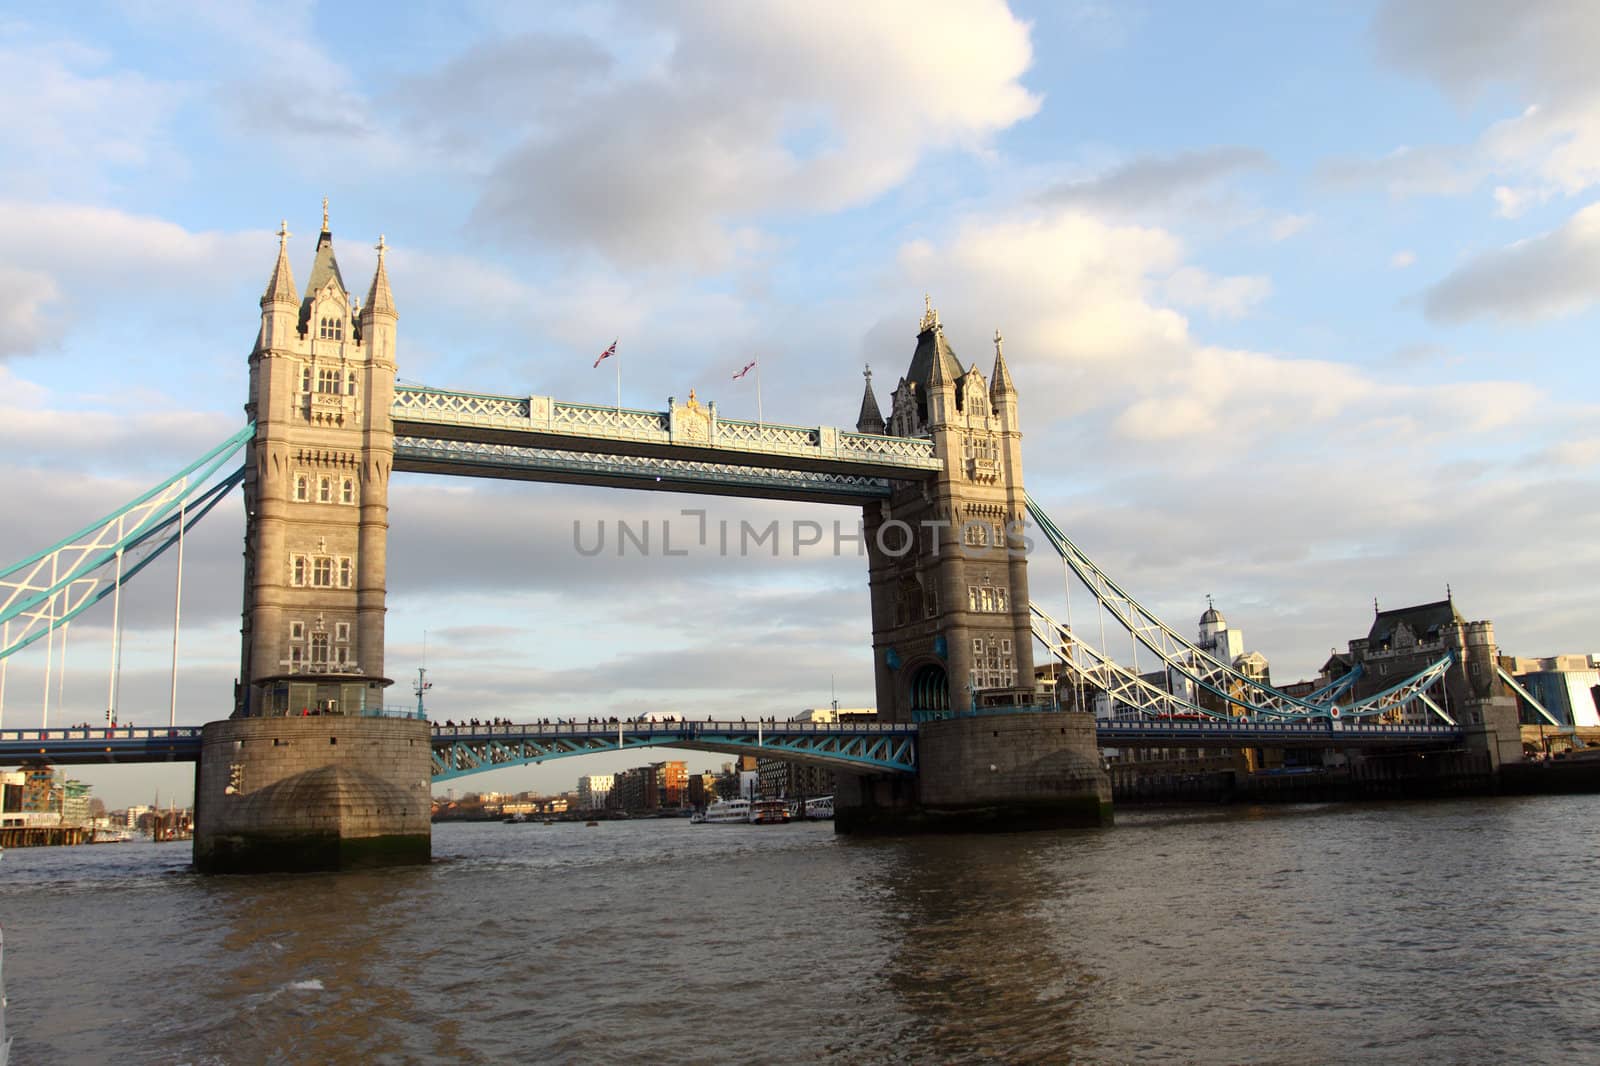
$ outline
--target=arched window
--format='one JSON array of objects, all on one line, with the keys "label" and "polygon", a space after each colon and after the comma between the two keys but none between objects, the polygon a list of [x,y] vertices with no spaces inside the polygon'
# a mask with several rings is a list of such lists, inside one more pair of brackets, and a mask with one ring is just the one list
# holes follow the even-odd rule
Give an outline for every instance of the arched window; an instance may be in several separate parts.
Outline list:
[{"label": "arched window", "polygon": [[349,371],[347,375],[347,395],[352,396],[356,395],[357,383],[357,377],[355,371]]},{"label": "arched window", "polygon": [[342,318],[325,316],[320,319],[318,335],[320,339],[343,340],[343,322]]}]

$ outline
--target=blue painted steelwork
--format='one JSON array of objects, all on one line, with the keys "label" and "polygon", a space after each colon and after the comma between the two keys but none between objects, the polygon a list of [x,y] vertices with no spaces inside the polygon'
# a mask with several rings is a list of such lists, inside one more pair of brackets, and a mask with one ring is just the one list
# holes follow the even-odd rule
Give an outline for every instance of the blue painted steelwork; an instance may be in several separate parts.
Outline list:
[{"label": "blue painted steelwork", "polygon": [[[436,727],[432,740],[433,781],[448,780],[481,772],[577,755],[665,746],[738,754],[767,755],[846,771],[914,774],[917,767],[917,724],[848,724],[711,722]],[[1311,722],[1273,722],[1149,719],[1097,723],[1098,742],[1105,747],[1132,747],[1147,743],[1168,747],[1206,747],[1259,744],[1281,747],[1440,747],[1461,742],[1460,727]],[[198,761],[201,749],[201,726],[95,728],[0,730],[0,766],[40,760],[59,765]],[[955,716],[1036,712],[1040,708],[988,708],[951,713]]]},{"label": "blue painted steelwork", "polygon": [[0,731],[0,765],[13,765],[30,760],[40,760],[59,765],[185,761],[198,761],[201,747],[201,727],[108,727],[33,729]]},{"label": "blue painted steelwork", "polygon": [[739,495],[846,503],[888,498],[892,488],[886,478],[793,469],[784,469],[655,456],[607,454],[497,443],[400,436],[395,439],[395,469],[402,471],[541,480],[558,480],[657,490],[702,492],[733,488]]},{"label": "blue painted steelwork", "polygon": [[1148,743],[1166,747],[1217,746],[1268,744],[1274,747],[1353,747],[1450,746],[1461,743],[1464,733],[1460,727],[1447,725],[1348,724],[1324,720],[1291,721],[1133,719],[1121,721],[1099,721],[1096,726],[1101,747],[1135,747]]},{"label": "blue painted steelwork", "polygon": [[[1169,672],[1218,698],[1221,708],[1242,707],[1253,717],[1288,721],[1385,714],[1419,701],[1448,724],[1455,724],[1427,694],[1427,689],[1440,682],[1454,659],[1448,655],[1397,685],[1343,708],[1335,705],[1334,696],[1355,683],[1353,676],[1306,697],[1291,696],[1218,660],[1173,629],[1138,602],[1071,542],[1036,501],[1026,498],[1027,512],[1072,572],[1132,637],[1155,653]],[[1090,669],[1073,660],[1079,647],[1088,649],[1086,642],[1032,604],[1035,636],[1061,661],[1091,684],[1107,687],[1095,680],[1097,676],[1120,672],[1116,685],[1132,690],[1152,688],[1139,677],[1097,652]],[[1231,717],[1231,713],[1184,700],[1195,713],[1220,718]],[[1046,622],[1046,632],[1040,632],[1039,620]]]},{"label": "blue painted steelwork", "polygon": [[1309,693],[1305,698],[1308,702],[1319,703],[1331,703],[1351,688],[1364,673],[1364,664],[1356,663],[1351,670],[1341,677]]},{"label": "blue painted steelwork", "polygon": [[[116,590],[105,574],[121,555],[131,551],[148,553],[132,564],[124,560],[123,581],[140,571],[177,538],[180,515],[187,531],[242,479],[242,470],[235,470],[218,483],[204,486],[248,442],[255,430],[252,422],[176,474],[104,518],[80,530],[56,544],[0,572],[0,626],[4,626],[6,639],[0,641],[1,659],[43,637]],[[9,624],[19,619],[23,624],[17,628]]]},{"label": "blue painted steelwork", "polygon": [[578,755],[661,746],[728,753],[763,755],[846,770],[915,774],[917,726],[904,724],[783,722],[779,723],[689,721],[672,723],[576,723],[493,726],[435,726],[432,744],[433,780],[440,781],[501,768]]}]

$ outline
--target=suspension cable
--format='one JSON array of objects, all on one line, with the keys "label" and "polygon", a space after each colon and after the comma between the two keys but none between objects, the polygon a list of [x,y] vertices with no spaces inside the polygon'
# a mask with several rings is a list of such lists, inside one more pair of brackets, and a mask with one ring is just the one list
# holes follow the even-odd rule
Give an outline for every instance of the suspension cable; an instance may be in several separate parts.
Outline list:
[{"label": "suspension cable", "polygon": [[[108,688],[106,722],[108,726],[115,726],[117,718],[116,709],[116,686],[120,648],[119,642],[121,617],[120,612],[120,598],[124,549],[119,547],[116,554],[116,566],[114,582],[110,664],[108,670]],[[119,525],[119,541],[121,530]]]},{"label": "suspension cable", "polygon": [[169,711],[169,727],[175,726],[176,699],[179,647],[179,629],[181,617],[181,600],[184,554],[185,512],[187,499],[180,503],[178,526],[178,552],[177,556],[173,636],[172,669]]}]

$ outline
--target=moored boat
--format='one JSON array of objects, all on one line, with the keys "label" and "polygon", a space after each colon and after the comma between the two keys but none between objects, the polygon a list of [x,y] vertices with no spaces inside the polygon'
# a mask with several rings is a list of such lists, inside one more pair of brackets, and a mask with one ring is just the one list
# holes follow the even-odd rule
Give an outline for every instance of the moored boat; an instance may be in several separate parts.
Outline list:
[{"label": "moored boat", "polygon": [[782,824],[790,821],[790,813],[787,804],[781,800],[760,800],[749,804],[748,821],[752,824]]},{"label": "moored boat", "polygon": [[747,799],[737,798],[716,801],[710,804],[703,813],[691,818],[691,824],[748,824],[751,804]]}]

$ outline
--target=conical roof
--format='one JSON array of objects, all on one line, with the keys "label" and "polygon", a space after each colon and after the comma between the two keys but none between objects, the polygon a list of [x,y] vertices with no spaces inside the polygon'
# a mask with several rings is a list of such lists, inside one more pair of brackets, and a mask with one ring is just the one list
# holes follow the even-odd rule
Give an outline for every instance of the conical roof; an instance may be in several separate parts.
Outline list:
[{"label": "conical roof", "polygon": [[931,301],[925,296],[925,313],[921,322],[917,345],[905,380],[918,384],[918,392],[924,395],[930,385],[953,384],[965,372],[944,336],[937,312],[931,306]]},{"label": "conical roof", "polygon": [[324,198],[323,227],[319,235],[313,265],[302,303],[299,324],[303,333],[307,328],[312,314],[312,301],[315,294],[319,292],[332,280],[340,293],[347,293],[333,250],[331,233],[328,223],[327,202]]},{"label": "conical roof", "polygon": [[991,398],[995,398],[1005,394],[1015,394],[1015,387],[1010,376],[1008,367],[1003,355],[1002,345],[1003,339],[1001,333],[996,329],[995,338],[995,357],[994,366],[990,379],[990,390]]},{"label": "conical roof", "polygon": [[865,386],[860,412],[856,426],[858,431],[864,433],[883,434],[887,429],[872,388],[870,365],[864,370]]},{"label": "conical roof", "polygon": [[366,302],[365,312],[370,314],[383,313],[398,315],[393,302],[385,264],[386,245],[382,234],[377,247],[378,255],[376,269]]},{"label": "conical roof", "polygon": [[270,303],[282,303],[293,304],[297,302],[298,296],[293,277],[292,270],[287,254],[286,242],[289,234],[284,220],[278,234],[280,238],[280,246],[276,263],[260,303],[264,307]]}]

